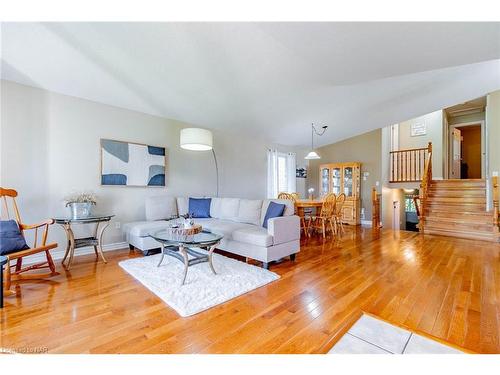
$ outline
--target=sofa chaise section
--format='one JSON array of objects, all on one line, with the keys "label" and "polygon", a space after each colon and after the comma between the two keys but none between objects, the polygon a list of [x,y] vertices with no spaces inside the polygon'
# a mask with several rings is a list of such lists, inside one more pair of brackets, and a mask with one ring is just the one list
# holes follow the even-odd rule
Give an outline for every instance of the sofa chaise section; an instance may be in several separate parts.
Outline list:
[{"label": "sofa chaise section", "polygon": [[[269,263],[288,256],[293,260],[300,249],[300,218],[294,214],[293,202],[282,200],[252,200],[233,198],[212,198],[210,209],[210,218],[204,218],[194,219],[195,222],[201,224],[204,229],[224,235],[218,249],[260,261],[266,269]],[[151,197],[146,200],[146,221],[126,223],[123,227],[127,242],[132,246],[145,252],[159,247],[159,243],[150,237],[149,233],[166,228],[168,224],[165,220],[175,215],[183,215],[187,213],[189,205],[189,198],[181,197],[177,198],[162,196],[158,197]],[[271,201],[286,205],[284,216],[269,219],[266,229],[262,225],[268,206]]]}]

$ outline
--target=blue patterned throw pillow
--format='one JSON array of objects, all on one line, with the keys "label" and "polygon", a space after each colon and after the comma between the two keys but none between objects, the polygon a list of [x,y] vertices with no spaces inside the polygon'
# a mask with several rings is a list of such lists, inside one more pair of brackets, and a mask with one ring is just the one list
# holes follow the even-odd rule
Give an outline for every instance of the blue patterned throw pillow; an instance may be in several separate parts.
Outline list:
[{"label": "blue patterned throw pillow", "polygon": [[272,218],[284,216],[283,215],[286,205],[284,204],[279,204],[274,202],[270,202],[268,207],[266,213],[263,224],[263,227],[267,228],[268,226],[268,220]]},{"label": "blue patterned throw pillow", "polygon": [[210,212],[211,198],[189,198],[189,209],[188,213],[194,218],[210,218]]},{"label": "blue patterned throw pillow", "polygon": [[6,255],[22,250],[29,249],[21,232],[16,221],[12,220],[6,220],[4,221],[0,221],[0,255]]}]

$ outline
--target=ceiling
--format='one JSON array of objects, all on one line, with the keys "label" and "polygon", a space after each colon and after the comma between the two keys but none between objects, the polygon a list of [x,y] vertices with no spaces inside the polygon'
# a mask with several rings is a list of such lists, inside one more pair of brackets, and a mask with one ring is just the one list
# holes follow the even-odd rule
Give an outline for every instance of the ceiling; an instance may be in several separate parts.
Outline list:
[{"label": "ceiling", "polygon": [[2,78],[90,100],[183,121],[195,125],[264,139],[280,144],[308,146],[311,122],[330,126],[325,135],[315,141],[317,145],[324,145],[358,134],[482,96],[500,88],[500,23],[271,23],[2,23]]}]

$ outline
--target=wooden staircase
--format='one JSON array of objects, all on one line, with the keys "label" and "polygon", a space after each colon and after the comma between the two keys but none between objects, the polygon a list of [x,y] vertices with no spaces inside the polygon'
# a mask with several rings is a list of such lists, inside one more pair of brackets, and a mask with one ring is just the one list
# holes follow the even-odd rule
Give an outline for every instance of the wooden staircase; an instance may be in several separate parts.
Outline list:
[{"label": "wooden staircase", "polygon": [[493,223],[492,212],[486,211],[486,181],[482,179],[469,179],[467,180],[433,180],[429,181],[425,206],[424,208],[423,223],[424,233],[479,240],[498,242],[500,241],[499,227]]}]

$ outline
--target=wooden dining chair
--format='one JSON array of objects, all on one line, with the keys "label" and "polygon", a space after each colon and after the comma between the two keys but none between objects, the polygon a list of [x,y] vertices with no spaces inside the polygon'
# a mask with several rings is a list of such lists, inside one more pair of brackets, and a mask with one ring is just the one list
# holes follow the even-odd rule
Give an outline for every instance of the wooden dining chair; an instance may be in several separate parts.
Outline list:
[{"label": "wooden dining chair", "polygon": [[335,231],[334,227],[335,223],[334,215],[336,203],[337,198],[335,194],[330,193],[324,196],[323,203],[319,215],[315,216],[311,216],[309,220],[308,227],[313,230],[321,230],[323,238],[326,238],[326,231],[329,225],[332,235],[335,235]]},{"label": "wooden dining chair", "polygon": [[346,198],[346,194],[342,193],[338,195],[334,212],[334,222],[335,228],[337,233],[344,233],[344,230],[342,218],[342,211]]},{"label": "wooden dining chair", "polygon": [[[297,209],[295,204],[298,198],[298,194],[296,193],[292,193],[280,192],[278,195],[278,199],[281,199],[290,200],[294,202],[295,210],[295,215],[298,215]],[[309,232],[307,224],[306,219],[304,216],[300,216],[300,229],[303,230],[307,237],[308,235],[309,237]]]},{"label": "wooden dining chair", "polygon": [[[8,207],[12,207],[14,215],[13,221],[15,220],[23,237],[26,230],[34,230],[34,236],[33,247],[26,249],[4,254],[8,259],[4,272],[5,274],[5,287],[6,295],[15,294],[10,290],[11,282],[15,280],[28,279],[39,279],[58,275],[55,265],[49,251],[57,247],[57,243],[46,244],[47,240],[49,225],[53,224],[54,220],[50,219],[40,223],[30,225],[22,222],[20,216],[16,200],[18,194],[16,190],[0,188],[0,197],[3,201],[2,218],[11,219],[11,213]],[[22,263],[24,257],[39,253],[45,253],[46,261],[41,262],[29,265],[23,268]],[[47,268],[51,271],[47,273],[40,273],[22,274],[28,271],[43,269]],[[39,229],[43,228],[41,235],[41,240],[39,244]],[[15,260],[15,264],[10,264]]]}]

